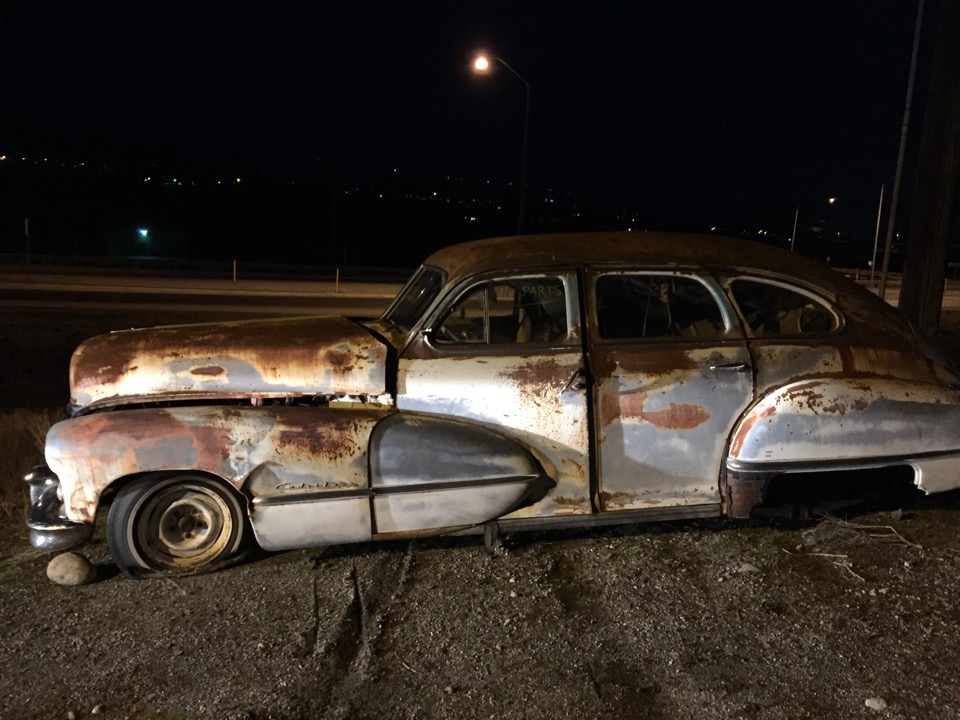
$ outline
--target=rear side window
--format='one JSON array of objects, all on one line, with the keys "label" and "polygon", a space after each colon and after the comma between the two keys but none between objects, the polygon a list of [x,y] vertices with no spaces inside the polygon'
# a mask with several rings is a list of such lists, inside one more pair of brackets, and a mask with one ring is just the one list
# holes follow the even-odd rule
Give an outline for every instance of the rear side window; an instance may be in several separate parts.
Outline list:
[{"label": "rear side window", "polygon": [[830,333],[838,329],[840,324],[839,315],[822,300],[806,292],[777,283],[743,278],[731,280],[728,284],[729,292],[741,315],[750,335],[760,337]]},{"label": "rear side window", "polygon": [[606,339],[681,338],[711,338],[721,336],[725,330],[723,315],[713,295],[706,286],[695,278],[668,274],[661,275],[624,273],[603,275],[596,280],[595,289],[599,337]]},{"label": "rear side window", "polygon": [[473,288],[458,300],[434,333],[434,339],[440,344],[486,344],[553,343],[567,337],[566,296],[562,279],[555,277],[524,277],[488,282]]}]

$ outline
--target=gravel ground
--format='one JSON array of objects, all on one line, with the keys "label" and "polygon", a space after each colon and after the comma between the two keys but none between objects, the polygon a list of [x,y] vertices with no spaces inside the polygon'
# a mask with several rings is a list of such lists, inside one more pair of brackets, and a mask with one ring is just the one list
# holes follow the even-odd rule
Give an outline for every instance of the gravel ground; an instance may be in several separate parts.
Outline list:
[{"label": "gravel ground", "polygon": [[956,719],[960,713],[958,576],[960,572],[960,514],[953,503],[897,513],[883,512],[790,526],[713,521],[625,526],[608,530],[515,535],[496,553],[474,536],[298,551],[262,557],[239,567],[206,576],[135,581],[116,575],[100,540],[86,550],[100,571],[97,583],[76,588],[56,586],[45,578],[46,557],[25,547],[25,532],[0,532],[0,718],[301,718],[879,718]]},{"label": "gravel ground", "polygon": [[[107,555],[101,532],[84,553],[97,565],[98,581],[73,589],[52,584],[44,575],[49,556],[30,549],[22,526],[0,528],[0,718],[339,718],[647,718],[652,719],[960,718],[960,532],[960,512],[953,497],[922,507],[791,525],[713,521],[622,526],[603,530],[523,534],[507,538],[503,551],[491,552],[475,536],[349,546],[260,556],[241,566],[207,576],[137,581],[118,576]],[[956,332],[943,343],[957,356]]]}]

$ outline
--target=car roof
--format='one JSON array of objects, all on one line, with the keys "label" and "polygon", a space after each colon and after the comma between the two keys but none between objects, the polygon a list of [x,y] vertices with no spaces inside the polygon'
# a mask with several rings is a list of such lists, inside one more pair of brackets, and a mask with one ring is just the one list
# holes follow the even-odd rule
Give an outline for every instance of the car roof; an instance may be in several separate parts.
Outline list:
[{"label": "car roof", "polygon": [[772,246],[756,242],[717,235],[650,232],[595,232],[512,236],[500,237],[466,242],[439,250],[428,258],[424,264],[443,268],[451,282],[476,274],[497,270],[519,270],[557,266],[575,267],[600,264],[630,264],[720,267],[778,272],[797,277],[836,292],[839,275],[820,263]]},{"label": "car roof", "polygon": [[870,335],[886,334],[900,342],[913,340],[913,334],[902,315],[873,293],[841,274],[818,262],[780,248],[753,241],[719,235],[654,232],[594,232],[511,236],[471,241],[447,247],[432,254],[423,264],[441,268],[447,275],[446,286],[452,286],[467,278],[478,274],[500,270],[512,272],[551,268],[571,268],[592,265],[642,264],[663,267],[697,267],[718,270],[772,273],[806,282],[830,294],[843,309],[848,320]]}]

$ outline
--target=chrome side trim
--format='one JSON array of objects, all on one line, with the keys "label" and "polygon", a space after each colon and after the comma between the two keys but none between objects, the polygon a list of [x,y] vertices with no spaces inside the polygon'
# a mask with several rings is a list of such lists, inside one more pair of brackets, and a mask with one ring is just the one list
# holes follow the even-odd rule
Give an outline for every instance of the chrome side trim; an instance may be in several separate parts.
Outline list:
[{"label": "chrome side trim", "polygon": [[[648,522],[659,522],[718,517],[722,516],[722,506],[718,503],[666,508],[648,508],[608,512],[600,514],[521,518],[491,521],[497,528],[500,533],[504,533],[601,526]],[[457,535],[483,534],[485,525],[478,525],[473,527],[453,533]]]}]

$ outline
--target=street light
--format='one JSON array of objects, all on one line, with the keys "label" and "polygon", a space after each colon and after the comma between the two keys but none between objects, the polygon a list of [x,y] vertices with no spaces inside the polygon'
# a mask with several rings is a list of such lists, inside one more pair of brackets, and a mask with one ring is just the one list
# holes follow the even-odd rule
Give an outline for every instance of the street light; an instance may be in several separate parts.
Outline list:
[{"label": "street light", "polygon": [[525,90],[525,109],[520,182],[520,199],[518,223],[518,235],[524,234],[524,226],[527,180],[528,136],[530,112],[530,85],[519,73],[500,57],[496,56],[491,59],[487,55],[480,53],[475,58],[472,65],[473,71],[481,76],[491,73],[493,69],[492,62],[498,62],[524,84]]},{"label": "street light", "polygon": [[[790,247],[790,251],[794,252],[796,233],[797,223],[800,209],[800,205],[798,205],[795,211],[795,215],[791,237]],[[836,197],[831,197],[827,199],[828,204],[833,205],[836,201]]]}]

